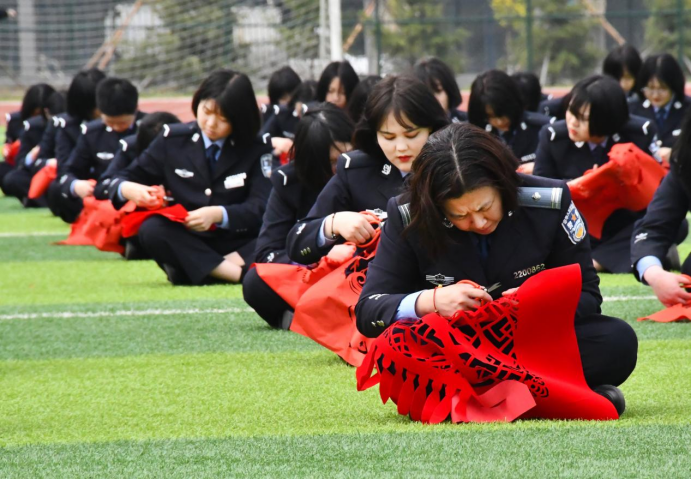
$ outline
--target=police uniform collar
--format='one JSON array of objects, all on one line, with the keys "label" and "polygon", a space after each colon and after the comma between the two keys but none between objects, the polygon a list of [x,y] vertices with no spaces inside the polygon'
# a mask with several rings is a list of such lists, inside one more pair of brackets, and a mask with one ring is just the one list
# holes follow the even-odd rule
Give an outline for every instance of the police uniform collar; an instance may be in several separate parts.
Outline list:
[{"label": "police uniform collar", "polygon": [[[218,149],[222,149],[224,144],[225,144],[227,137],[222,138],[215,141],[210,140],[204,133],[200,131],[200,135],[203,140],[205,151],[213,144],[215,144],[220,148]],[[232,141],[231,139],[231,143],[233,143]]]}]

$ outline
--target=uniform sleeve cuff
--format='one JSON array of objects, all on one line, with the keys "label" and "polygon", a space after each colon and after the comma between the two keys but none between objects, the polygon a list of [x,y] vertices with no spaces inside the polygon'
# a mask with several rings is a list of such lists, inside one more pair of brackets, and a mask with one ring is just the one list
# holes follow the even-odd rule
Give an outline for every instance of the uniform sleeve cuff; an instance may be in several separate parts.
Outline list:
[{"label": "uniform sleeve cuff", "polygon": [[406,296],[399,304],[395,318],[397,321],[403,319],[419,319],[415,309],[416,303],[419,296],[423,291],[418,291],[420,292],[413,293]]},{"label": "uniform sleeve cuff", "polygon": [[317,246],[321,248],[325,246],[331,246],[335,244],[336,240],[329,239],[325,237],[324,231],[325,223],[330,216],[326,216],[320,226],[317,241]]},{"label": "uniform sleeve cuff", "polygon": [[648,268],[654,266],[658,266],[662,267],[662,263],[657,257],[653,256],[645,256],[638,261],[636,267],[640,279],[642,283],[647,284],[644,279],[644,274]]},{"label": "uniform sleeve cuff", "polygon": [[228,229],[229,223],[229,219],[227,209],[222,207],[222,212],[223,218],[221,222],[217,223],[217,227],[224,229]]}]

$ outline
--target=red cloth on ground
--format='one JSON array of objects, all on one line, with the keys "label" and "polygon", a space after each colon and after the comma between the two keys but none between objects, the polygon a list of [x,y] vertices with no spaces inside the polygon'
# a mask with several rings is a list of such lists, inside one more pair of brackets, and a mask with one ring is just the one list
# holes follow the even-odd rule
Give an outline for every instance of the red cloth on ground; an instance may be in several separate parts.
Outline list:
[{"label": "red cloth on ground", "polygon": [[[691,312],[691,305],[689,302],[686,304],[679,304],[669,307],[657,312],[644,317],[638,318],[638,321],[651,320],[649,321],[668,323],[666,322],[685,321],[690,321],[692,317]],[[690,277],[686,275],[682,275],[687,278],[689,283],[690,278]]]},{"label": "red cloth on ground", "polygon": [[120,244],[121,234],[121,219],[134,210],[136,206],[133,202],[128,202],[119,210],[115,210],[110,201],[106,200],[98,200],[91,196],[83,199],[84,207],[78,218],[71,226],[71,232],[67,239],[56,244],[63,245],[92,245],[100,250],[120,253],[124,253],[124,247]]},{"label": "red cloth on ground", "polygon": [[31,181],[28,196],[29,199],[36,199],[42,196],[47,190],[51,182],[57,178],[57,164],[48,164],[39,170],[33,177]]},{"label": "red cloth on ground", "polygon": [[3,147],[3,157],[5,162],[13,166],[14,166],[16,156],[19,151],[20,147],[20,140],[16,140],[11,143],[5,143]]},{"label": "red cloth on ground", "polygon": [[601,238],[603,226],[608,217],[617,209],[624,209],[639,211],[647,207],[666,172],[665,168],[652,157],[645,153],[632,143],[615,144],[608,153],[609,161],[597,168],[586,171],[583,176],[568,183],[575,205],[586,221],[590,234],[597,238]]},{"label": "red cloth on ground", "polygon": [[376,339],[356,373],[358,390],[367,389],[379,383],[383,404],[391,397],[399,413],[426,423],[437,423],[449,418],[454,422],[512,421],[517,418],[588,419],[618,419],[613,403],[589,389],[584,378],[574,327],[574,317],[581,292],[581,272],[577,264],[542,272],[526,281],[515,294],[486,304],[474,312],[458,312],[450,320],[434,313],[415,321],[398,321]]},{"label": "red cloth on ground", "polygon": [[134,212],[129,214],[122,219],[122,236],[126,238],[136,235],[145,219],[153,215],[160,215],[165,217],[172,221],[183,223],[188,214],[188,212],[182,205],[178,204],[171,207],[167,207],[155,210],[141,211]]},{"label": "red cloth on ground", "polygon": [[[373,259],[379,242],[380,229],[378,228],[374,237],[365,245],[354,245],[354,256],[340,264],[324,256],[313,270],[303,266],[276,264],[256,264],[257,274],[295,310],[290,330],[307,337],[333,351],[348,363],[354,366],[360,365],[373,339],[363,336],[357,329],[355,319],[355,307],[364,283],[369,262]],[[376,216],[369,213],[362,213],[369,216],[372,224],[377,225],[381,222]]]}]

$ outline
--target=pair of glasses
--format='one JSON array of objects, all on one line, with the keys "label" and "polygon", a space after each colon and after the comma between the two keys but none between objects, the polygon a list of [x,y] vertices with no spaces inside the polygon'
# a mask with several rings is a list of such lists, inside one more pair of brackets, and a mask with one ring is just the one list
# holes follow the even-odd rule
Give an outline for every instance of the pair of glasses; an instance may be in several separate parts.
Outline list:
[{"label": "pair of glasses", "polygon": [[657,88],[645,87],[644,86],[643,91],[647,94],[664,94],[670,91],[670,89],[666,87]]}]

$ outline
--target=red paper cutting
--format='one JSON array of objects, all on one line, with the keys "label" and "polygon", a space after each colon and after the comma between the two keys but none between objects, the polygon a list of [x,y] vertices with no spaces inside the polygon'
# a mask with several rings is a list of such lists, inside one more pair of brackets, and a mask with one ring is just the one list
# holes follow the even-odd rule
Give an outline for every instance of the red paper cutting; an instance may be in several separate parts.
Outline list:
[{"label": "red paper cutting", "polygon": [[512,421],[517,418],[535,417],[557,419],[617,419],[618,415],[612,403],[589,388],[584,378],[574,327],[574,316],[581,291],[581,274],[578,264],[542,272],[531,278],[514,294],[486,304],[474,312],[457,312],[451,320],[432,313],[416,321],[401,321],[394,324],[375,340],[363,362],[356,372],[358,389],[362,391],[379,383],[382,402],[392,399],[399,413],[426,423],[437,423],[449,418],[454,422]]},{"label": "red paper cutting", "polygon": [[176,205],[155,210],[133,212],[129,214],[122,219],[122,236],[126,238],[136,235],[143,222],[152,215],[160,215],[165,217],[172,221],[176,222],[183,223],[188,215],[188,211],[180,204],[176,204]]},{"label": "red paper cutting", "polygon": [[624,209],[639,211],[647,207],[666,172],[665,168],[652,157],[645,153],[632,143],[614,144],[608,155],[610,160],[600,167],[586,171],[583,176],[568,183],[573,200],[577,208],[584,217],[591,235],[600,239],[605,221],[616,209]]},{"label": "red paper cutting", "polygon": [[[691,305],[689,302],[686,304],[677,304],[647,316],[638,318],[638,321],[643,321],[647,320],[664,323],[680,321],[690,321],[692,317],[691,312]],[[687,280],[686,284],[688,288],[691,280],[690,276],[684,275]]]},{"label": "red paper cutting", "polygon": [[29,199],[36,199],[42,196],[47,190],[51,182],[57,178],[57,164],[48,164],[39,170],[33,177],[31,181],[28,196]]}]

